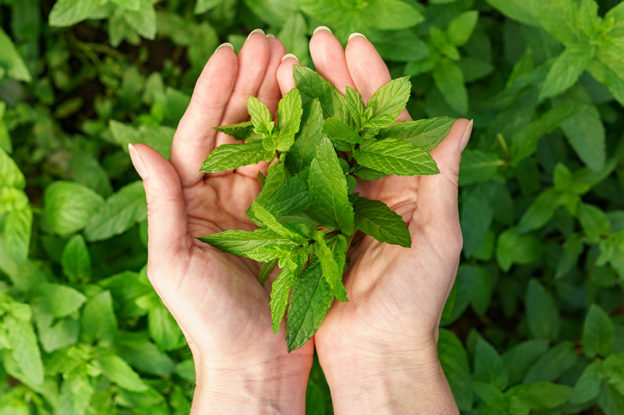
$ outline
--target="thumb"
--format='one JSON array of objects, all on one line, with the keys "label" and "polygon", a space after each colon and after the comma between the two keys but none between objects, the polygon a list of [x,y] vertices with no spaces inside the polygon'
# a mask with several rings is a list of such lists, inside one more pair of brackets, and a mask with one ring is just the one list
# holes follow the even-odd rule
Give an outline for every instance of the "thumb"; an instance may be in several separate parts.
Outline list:
[{"label": "thumb", "polygon": [[190,238],[187,231],[188,226],[186,208],[179,176],[174,167],[156,151],[144,144],[129,144],[128,148],[133,165],[143,180],[146,195],[148,210],[148,250],[149,260],[151,264],[165,260],[175,254],[190,247]]},{"label": "thumb", "polygon": [[432,213],[432,218],[458,218],[458,177],[462,152],[470,138],[473,124],[472,120],[458,119],[453,125],[448,135],[431,153],[438,166],[440,174],[420,177],[419,190],[419,206],[422,202],[422,210]]}]

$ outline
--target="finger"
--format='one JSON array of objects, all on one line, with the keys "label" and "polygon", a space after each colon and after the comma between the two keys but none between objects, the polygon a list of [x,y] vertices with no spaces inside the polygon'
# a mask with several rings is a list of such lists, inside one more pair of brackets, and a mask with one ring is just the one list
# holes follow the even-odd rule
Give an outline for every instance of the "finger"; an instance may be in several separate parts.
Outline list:
[{"label": "finger", "polygon": [[299,65],[299,60],[295,55],[291,54],[287,54],[282,57],[281,62],[277,70],[277,79],[282,96],[286,94],[291,90],[296,87],[293,75],[293,65]]},{"label": "finger", "polygon": [[317,72],[334,85],[338,90],[344,94],[346,86],[356,88],[349,72],[345,58],[345,53],[341,44],[338,40],[327,27],[321,26],[316,28],[310,42],[309,48]]},{"label": "finger", "polygon": [[143,144],[128,145],[133,165],[143,180],[146,196],[148,211],[148,249],[151,265],[164,261],[168,258],[190,248],[192,242],[187,231],[188,226],[186,208],[179,176],[175,168],[155,150]]},{"label": "finger", "polygon": [[[257,93],[257,97],[267,106],[272,115],[275,116],[281,95],[277,79],[277,70],[286,51],[284,45],[278,39],[273,38],[268,39],[270,50],[270,55],[266,71],[261,85]],[[268,168],[268,163],[264,162],[260,162],[259,164],[240,167],[235,172],[255,179],[260,171],[265,175]]]},{"label": "finger", "polygon": [[[361,95],[364,103],[382,86],[391,81],[391,76],[386,64],[370,41],[365,37],[358,33],[354,33],[349,38],[346,48],[345,54],[347,67],[357,89]],[[401,121],[411,119],[405,108],[397,119]]]},{"label": "finger", "polygon": [[[247,110],[247,102],[250,95],[256,96],[263,81],[269,60],[270,52],[269,42],[261,29],[257,29],[252,31],[242,47],[238,55],[238,72],[233,90],[224,112],[220,125],[225,125],[233,123],[241,122],[249,118]],[[234,143],[235,139],[223,133],[218,133],[216,137],[216,146]]]},{"label": "finger", "polygon": [[214,146],[215,132],[213,127],[218,125],[223,115],[223,110],[230,97],[237,73],[237,58],[230,44],[222,44],[214,53],[208,61],[197,81],[189,105],[180,121],[173,140],[170,159],[172,164],[178,172],[183,187],[189,187],[200,181],[204,174],[199,172],[200,167],[205,158]]},{"label": "finger", "polygon": [[464,119],[458,119],[453,125],[449,134],[431,153],[438,166],[440,173],[436,175],[426,176],[420,176],[417,202],[418,206],[417,211],[422,220],[434,223],[440,222],[448,223],[448,218],[453,218],[458,224],[458,177],[462,152],[470,136],[472,129],[472,121]]}]

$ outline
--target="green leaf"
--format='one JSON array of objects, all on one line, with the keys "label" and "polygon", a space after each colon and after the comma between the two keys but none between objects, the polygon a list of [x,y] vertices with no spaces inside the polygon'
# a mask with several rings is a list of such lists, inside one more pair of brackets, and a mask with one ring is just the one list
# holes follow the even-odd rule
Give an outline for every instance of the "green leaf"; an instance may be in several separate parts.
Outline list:
[{"label": "green leaf", "polygon": [[576,264],[580,255],[584,250],[584,244],[580,234],[574,233],[568,237],[563,245],[563,250],[558,262],[556,271],[555,278],[559,278],[567,274]]},{"label": "green leaf", "polygon": [[25,377],[28,381],[36,385],[42,384],[44,380],[44,371],[39,348],[37,342],[37,338],[31,324],[28,320],[20,320],[8,315],[4,321],[4,327],[7,333],[7,338],[11,353]]},{"label": "green leaf", "polygon": [[109,352],[103,352],[102,354],[96,357],[95,362],[107,379],[123,388],[131,391],[140,392],[146,391],[148,388],[135,371],[121,358]]},{"label": "green leaf", "polygon": [[271,135],[275,125],[272,119],[271,113],[263,102],[254,96],[249,96],[247,103],[247,108],[251,117],[251,121],[254,126],[254,130],[256,133],[266,137]]},{"label": "green leaf", "polygon": [[381,29],[391,29],[389,30],[401,29],[414,26],[422,22],[424,18],[420,12],[409,4],[399,0],[371,0],[366,8],[366,16],[374,27]]},{"label": "green leaf", "polygon": [[264,183],[262,183],[262,189],[256,198],[256,202],[262,205],[275,194],[283,187],[287,179],[284,163],[280,162],[270,164],[266,176]]},{"label": "green leaf", "polygon": [[315,217],[328,226],[340,228],[346,234],[352,234],[354,225],[354,215],[352,206],[348,199],[347,188],[347,183],[334,148],[329,139],[324,137],[320,142],[315,157],[312,161],[308,178],[308,186],[310,199]]},{"label": "green leaf", "polygon": [[70,26],[88,18],[97,10],[106,3],[106,0],[58,0],[54,5],[49,16],[49,24],[52,26]]},{"label": "green leaf", "polygon": [[276,258],[268,262],[263,263],[261,267],[260,272],[258,277],[260,284],[264,284],[267,279],[273,271],[274,270],[278,263],[278,259]]},{"label": "green leaf", "polygon": [[298,244],[307,244],[308,239],[302,235],[289,229],[283,225],[265,208],[256,201],[255,200],[247,211],[247,216],[255,223],[260,226],[265,226],[269,229],[277,234],[286,238]]},{"label": "green leaf", "polygon": [[582,0],[579,8],[579,2],[566,0],[551,0],[546,2],[537,0],[531,0],[533,11],[540,24],[545,30],[562,43],[567,46],[577,42],[577,41],[591,38],[597,27],[587,27],[586,22],[598,23],[597,11],[598,7],[594,0]]},{"label": "green leaf", "polygon": [[228,144],[220,145],[211,152],[203,163],[199,171],[209,173],[234,169],[246,165],[256,164],[262,161],[271,161],[274,157],[274,151],[265,149],[261,141],[238,144]]},{"label": "green leaf", "polygon": [[113,344],[117,333],[117,319],[114,312],[112,296],[110,291],[106,290],[101,292],[90,298],[86,302],[81,315],[81,340],[87,343],[93,343],[96,339],[101,344]]},{"label": "green leaf", "polygon": [[622,54],[622,47],[612,42],[603,41],[601,47],[597,50],[595,58],[588,66],[588,70],[594,78],[606,86],[616,100],[622,105],[624,105],[624,62],[621,58]]},{"label": "green leaf", "polygon": [[335,256],[345,257],[346,251],[346,240],[339,234],[332,251],[327,245],[325,241],[323,232],[319,231],[314,234],[315,245],[314,246],[314,253],[319,259],[322,269],[324,277],[330,285],[333,295],[341,301],[347,301],[346,292],[345,288],[342,282],[343,267],[336,261]]},{"label": "green leaf", "polygon": [[54,283],[42,283],[35,288],[38,295],[34,301],[40,309],[48,313],[57,318],[67,316],[78,310],[86,302],[86,297],[80,292],[68,286]]},{"label": "green leaf", "polygon": [[355,214],[355,228],[368,234],[380,242],[385,242],[406,247],[411,247],[411,237],[407,226],[400,215],[396,213],[383,202],[376,200],[370,200],[363,197],[358,197],[353,206]]},{"label": "green leaf", "polygon": [[332,304],[334,299],[331,287],[323,276],[320,263],[316,257],[313,257],[308,265],[296,280],[291,295],[287,316],[287,329],[286,338],[289,352],[304,345],[314,334],[324,319]]},{"label": "green leaf", "polygon": [[30,246],[31,234],[33,215],[31,207],[27,207],[10,211],[5,219],[4,228],[4,248],[7,255],[14,261],[18,263],[23,263],[27,260]]},{"label": "green leaf", "polygon": [[482,338],[478,336],[475,348],[474,363],[474,379],[483,382],[489,383],[501,389],[505,388],[508,383],[508,377],[504,365],[503,360],[496,350],[486,341]]},{"label": "green leaf", "polygon": [[170,375],[175,369],[175,363],[166,353],[159,350],[154,343],[150,342],[144,332],[124,332],[117,338],[114,351],[124,360],[132,366],[143,372],[159,376],[163,376]]},{"label": "green leaf", "polygon": [[362,137],[349,125],[333,118],[328,118],[324,120],[323,127],[323,131],[330,139],[335,147],[342,151],[348,151],[352,150],[354,144],[360,143],[362,141]]},{"label": "green leaf", "polygon": [[467,410],[472,407],[473,396],[471,382],[470,368],[467,354],[461,342],[450,330],[440,329],[439,334],[437,348],[439,358],[446,377],[451,387],[456,402],[460,410]]},{"label": "green leaf", "polygon": [[462,155],[459,178],[460,186],[463,186],[474,183],[487,181],[495,178],[498,174],[500,167],[506,165],[506,161],[502,159],[496,154],[479,150],[465,150]]},{"label": "green leaf", "polygon": [[88,249],[83,237],[80,235],[76,235],[68,241],[63,250],[61,262],[63,269],[63,271],[70,281],[75,282],[88,280],[91,274],[91,260]]},{"label": "green leaf", "polygon": [[517,231],[520,233],[524,233],[544,226],[552,217],[560,204],[560,195],[552,187],[541,192],[534,201],[524,213],[517,227]]},{"label": "green leaf", "polygon": [[360,165],[388,174],[401,176],[428,175],[440,173],[435,162],[429,154],[410,142],[401,140],[394,138],[386,138],[369,144],[362,145],[359,150],[353,151],[353,156]]},{"label": "green leaf", "polygon": [[564,52],[556,58],[540,90],[540,99],[556,96],[574,85],[585,70],[594,56],[596,51],[596,46],[584,43],[579,44],[573,44],[566,48]]},{"label": "green leaf", "polygon": [[156,12],[154,8],[152,0],[139,0],[139,9],[135,10],[122,9],[120,13],[129,26],[140,35],[148,39],[154,39],[156,34],[157,27],[156,22]]},{"label": "green leaf", "polygon": [[271,230],[264,228],[251,231],[245,231],[233,230],[200,237],[199,239],[221,250],[238,256],[242,256],[262,262],[268,262],[280,256],[280,251],[287,251],[297,246],[293,241],[278,234]]},{"label": "green leaf", "polygon": [[322,108],[324,118],[328,118],[332,117],[344,122],[348,122],[350,116],[344,96],[334,88],[332,84],[316,72],[308,68],[297,65],[293,67],[293,74],[296,85],[301,94],[303,106],[318,97]]},{"label": "green leaf", "polygon": [[144,189],[142,181],[137,181],[126,185],[106,200],[106,203],[100,207],[90,219],[85,230],[85,237],[87,241],[98,241],[106,239],[124,232],[138,222],[145,220],[147,216],[147,209]]},{"label": "green leaf", "polygon": [[28,82],[31,81],[31,75],[22,58],[16,49],[12,41],[2,28],[0,26],[0,69],[2,73],[0,73],[0,79],[2,79],[4,74],[13,79],[20,81],[24,81]]},{"label": "green leaf", "polygon": [[479,12],[474,10],[472,11],[467,11],[462,13],[449,22],[446,30],[450,41],[457,46],[463,46],[470,38],[478,20]]},{"label": "green leaf", "polygon": [[238,123],[220,126],[214,127],[215,130],[219,131],[231,136],[237,140],[246,140],[254,136],[254,127],[251,121],[247,121]]},{"label": "green leaf", "polygon": [[576,213],[578,219],[584,232],[591,241],[595,242],[599,241],[600,237],[606,235],[610,232],[610,222],[608,216],[599,208],[593,205],[582,203],[578,206]]},{"label": "green leaf", "polygon": [[595,361],[586,366],[581,375],[576,382],[570,402],[573,404],[581,404],[589,401],[597,397],[600,391],[600,387],[602,383],[601,374],[601,361]]},{"label": "green leaf", "polygon": [[374,44],[380,55],[385,60],[400,62],[409,62],[420,61],[429,57],[430,53],[428,46],[414,31],[410,29],[406,30],[375,31],[368,33],[370,41]]},{"label": "green leaf", "polygon": [[592,360],[598,355],[607,357],[612,352],[614,344],[614,326],[606,312],[599,305],[593,304],[590,307],[583,326],[582,343],[585,355]]},{"label": "green leaf", "polygon": [[282,270],[278,277],[272,284],[270,305],[271,309],[272,327],[275,334],[277,334],[285,313],[290,292],[295,283],[297,275],[300,270],[297,265],[290,257],[286,256],[284,259],[280,259]]},{"label": "green leaf", "polygon": [[456,111],[462,114],[468,112],[468,97],[461,69],[452,61],[446,58],[442,58],[437,63],[433,71],[434,80],[437,87],[448,104]]},{"label": "green leaf", "polygon": [[624,412],[624,395],[618,391],[616,387],[603,383],[600,393],[598,397],[597,402],[600,408],[604,411],[605,415],[618,415]]},{"label": "green leaf", "polygon": [[364,115],[364,105],[361,96],[357,90],[346,85],[345,103],[355,127],[355,131],[360,131],[362,127],[363,122],[365,122]]},{"label": "green leaf", "polygon": [[301,171],[309,165],[315,156],[317,148],[322,138],[323,114],[320,100],[315,98],[311,102],[304,106],[304,112],[302,118],[301,127],[296,137],[295,142],[287,154],[285,162],[289,170],[294,173]]},{"label": "green leaf", "polygon": [[196,5],[195,3],[194,13],[197,14],[201,14],[206,12],[214,8],[223,2],[223,0],[197,0]]},{"label": "green leaf", "polygon": [[434,118],[424,119],[409,121],[396,122],[380,130],[378,136],[380,138],[396,138],[406,140],[414,144],[427,152],[433,150],[449,133],[455,119],[447,117],[436,117]]},{"label": "green leaf", "polygon": [[311,204],[307,182],[307,170],[305,170],[286,180],[285,184],[281,187],[263,203],[264,207],[275,216],[283,216],[304,211],[310,208]]},{"label": "green leaf", "polygon": [[364,128],[381,128],[387,126],[395,121],[407,103],[409,99],[411,91],[411,84],[408,77],[403,77],[390,81],[377,90],[367,102],[366,112],[370,112],[370,118],[364,124]]},{"label": "green leaf", "polygon": [[538,26],[539,23],[533,11],[532,2],[524,0],[486,0],[488,4],[496,9],[507,17],[529,26]]},{"label": "green leaf", "polygon": [[515,384],[520,382],[534,362],[544,354],[548,348],[549,341],[542,339],[536,339],[534,340],[527,340],[507,350],[502,356],[509,378],[510,384]]},{"label": "green leaf", "polygon": [[521,264],[527,264],[537,260],[541,254],[541,244],[536,238],[530,235],[521,235],[513,228],[505,231],[499,236],[496,248],[496,255],[498,263],[504,271],[508,271],[514,263]]},{"label": "green leaf", "polygon": [[299,131],[303,112],[301,97],[299,90],[294,88],[281,98],[278,104],[278,112],[279,132],[277,150],[281,152],[285,152],[289,150],[294,143],[295,138],[295,134]]},{"label": "green leaf", "polygon": [[624,3],[620,2],[607,12],[604,17],[604,22],[612,22],[613,25],[609,34],[612,38],[620,38],[624,37]]},{"label": "green leaf", "polygon": [[558,338],[559,330],[559,313],[556,305],[551,296],[541,284],[532,278],[529,282],[526,297],[526,314],[528,326],[533,337],[538,338],[554,340]]},{"label": "green leaf", "polygon": [[535,409],[543,409],[554,408],[567,402],[572,395],[573,390],[570,386],[559,385],[547,382],[536,382],[536,383],[517,385],[510,388],[505,394],[509,398],[520,402],[528,408]]},{"label": "green leaf", "polygon": [[164,351],[173,350],[179,348],[185,344],[183,336],[176,321],[164,305],[159,302],[156,306],[151,309],[148,314],[148,328],[150,335],[160,350]]},{"label": "green leaf", "polygon": [[10,187],[22,190],[25,186],[25,180],[24,176],[17,165],[5,151],[0,148],[0,187]]},{"label": "green leaf", "polygon": [[494,217],[494,209],[491,202],[492,197],[484,186],[475,186],[473,189],[467,190],[464,194],[463,202],[461,206],[460,217],[464,242],[463,251],[466,257],[470,258],[478,248],[485,237]]},{"label": "green leaf", "polygon": [[64,235],[70,234],[80,230],[86,226],[99,208],[104,205],[104,201],[101,196],[89,189],[77,183],[62,181],[56,181],[46,188],[44,196],[45,216],[48,224],[53,231],[59,234]]},{"label": "green leaf", "polygon": [[144,125],[138,126],[134,126],[111,120],[109,124],[110,131],[112,135],[113,140],[120,145],[123,150],[127,152],[128,144],[142,143],[148,145],[160,153],[163,157],[168,159],[170,155],[170,151],[174,134],[174,129],[164,126],[148,126]]},{"label": "green leaf", "polygon": [[553,347],[547,351],[534,363],[526,374],[523,380],[524,383],[543,382],[549,382],[558,379],[562,374],[573,366],[577,362],[578,358],[574,344],[569,341],[564,341]]}]

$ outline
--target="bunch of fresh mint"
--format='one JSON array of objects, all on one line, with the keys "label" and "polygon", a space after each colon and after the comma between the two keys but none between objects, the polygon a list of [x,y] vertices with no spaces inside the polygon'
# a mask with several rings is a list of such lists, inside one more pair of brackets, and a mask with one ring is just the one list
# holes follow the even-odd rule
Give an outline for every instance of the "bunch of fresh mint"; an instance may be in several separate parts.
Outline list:
[{"label": "bunch of fresh mint", "polygon": [[410,233],[402,218],[381,201],[367,199],[355,193],[356,179],[373,180],[388,175],[408,176],[437,174],[439,170],[429,153],[449,132],[453,119],[445,117],[401,122],[395,121],[409,100],[411,85],[407,77],[396,79],[381,87],[368,101],[366,109],[358,92],[347,86],[345,97],[316,72],[306,67],[294,66],[296,87],[279,101],[276,125],[266,105],[252,95],[247,102],[251,121],[216,128],[242,142],[219,146],[206,159],[201,170],[208,173],[227,170],[264,161],[279,160],[269,166],[266,176],[258,175],[263,189],[245,213],[260,228],[252,231],[231,230],[198,238],[226,252],[263,262],[258,280],[263,283],[277,265],[282,271],[273,283],[270,303],[273,328],[276,334],[285,313],[291,291],[287,317],[287,341],[289,351],[299,348],[314,335],[335,299],[348,301],[342,279],[348,249],[355,232],[361,231],[380,241],[407,247],[411,246]]}]

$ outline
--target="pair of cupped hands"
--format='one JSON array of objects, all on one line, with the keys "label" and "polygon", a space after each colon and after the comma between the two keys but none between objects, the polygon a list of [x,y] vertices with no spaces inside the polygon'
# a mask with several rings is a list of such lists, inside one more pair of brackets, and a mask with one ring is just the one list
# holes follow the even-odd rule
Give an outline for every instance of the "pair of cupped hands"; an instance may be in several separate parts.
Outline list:
[{"label": "pair of cupped hands", "polygon": [[[246,103],[251,94],[262,100],[275,115],[279,98],[295,86],[292,66],[299,64],[295,56],[287,54],[281,41],[256,29],[250,34],[237,56],[230,44],[222,44],[209,59],[196,84],[191,101],[175,133],[169,162],[145,144],[130,145],[132,162],[144,182],[148,207],[149,256],[148,275],[151,283],[176,320],[191,347],[196,369],[196,387],[191,413],[304,413],[306,387],[315,349],[330,387],[335,413],[456,413],[457,409],[437,357],[436,346],[439,320],[457,270],[462,243],[457,204],[458,173],[461,153],[470,136],[472,124],[466,119],[457,120],[446,138],[431,153],[441,171],[439,175],[416,177],[388,177],[358,184],[358,190],[364,197],[384,201],[407,222],[413,240],[411,248],[382,244],[367,236],[349,251],[350,263],[343,278],[349,301],[335,303],[313,339],[296,351],[287,353],[284,321],[277,336],[272,332],[269,302],[272,277],[263,286],[258,283],[259,263],[222,252],[194,238],[231,229],[254,229],[244,212],[262,189],[256,174],[267,165],[248,166],[226,173],[205,175],[199,172],[202,162],[216,146],[235,141],[213,127],[248,120]],[[391,78],[387,67],[371,43],[362,34],[351,35],[345,49],[328,28],[318,27],[310,41],[310,53],[317,71],[344,94],[346,85],[358,90],[364,101]],[[398,119],[411,119],[405,109]]]}]

